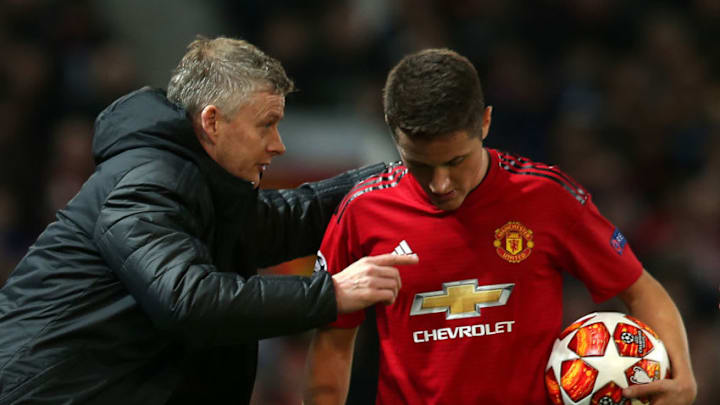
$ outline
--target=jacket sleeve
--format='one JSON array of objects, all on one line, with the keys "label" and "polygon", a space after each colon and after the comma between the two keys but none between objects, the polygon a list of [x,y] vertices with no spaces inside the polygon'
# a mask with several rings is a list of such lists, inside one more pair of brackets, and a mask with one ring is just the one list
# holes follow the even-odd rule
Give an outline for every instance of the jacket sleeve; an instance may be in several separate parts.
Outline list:
[{"label": "jacket sleeve", "polygon": [[105,261],[157,327],[196,346],[231,344],[297,332],[331,322],[336,318],[336,306],[332,280],[328,274],[320,273],[311,277],[289,276],[255,276],[245,279],[235,273],[218,272],[213,265],[207,246],[199,235],[203,235],[202,213],[198,211],[201,204],[192,200],[203,193],[185,193],[193,196],[179,195],[172,186],[157,184],[124,184],[120,182],[109,195],[102,208],[95,230],[94,239]]},{"label": "jacket sleeve", "polygon": [[317,253],[326,227],[336,207],[355,184],[362,180],[386,170],[384,162],[345,172],[329,179],[304,184],[295,189],[273,190],[261,190],[258,204],[255,236],[258,235],[258,267],[266,267],[304,256]]}]

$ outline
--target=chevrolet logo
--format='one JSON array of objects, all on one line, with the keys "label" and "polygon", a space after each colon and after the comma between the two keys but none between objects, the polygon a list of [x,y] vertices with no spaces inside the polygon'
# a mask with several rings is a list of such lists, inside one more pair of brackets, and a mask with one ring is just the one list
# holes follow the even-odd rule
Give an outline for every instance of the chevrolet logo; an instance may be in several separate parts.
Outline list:
[{"label": "chevrolet logo", "polygon": [[515,283],[478,286],[478,279],[460,281],[443,283],[443,290],[416,294],[414,298],[410,313],[411,316],[442,312],[446,312],[446,319],[454,319],[481,316],[480,308],[505,305],[508,300]]}]

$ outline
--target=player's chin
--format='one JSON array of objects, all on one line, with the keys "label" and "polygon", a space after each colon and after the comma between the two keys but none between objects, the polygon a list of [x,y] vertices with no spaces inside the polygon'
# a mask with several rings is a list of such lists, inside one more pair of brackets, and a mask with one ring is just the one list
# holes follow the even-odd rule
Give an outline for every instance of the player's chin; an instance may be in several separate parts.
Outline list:
[{"label": "player's chin", "polygon": [[432,204],[439,209],[445,211],[452,211],[458,209],[461,205],[464,199],[459,196],[451,199],[437,199],[431,198]]}]

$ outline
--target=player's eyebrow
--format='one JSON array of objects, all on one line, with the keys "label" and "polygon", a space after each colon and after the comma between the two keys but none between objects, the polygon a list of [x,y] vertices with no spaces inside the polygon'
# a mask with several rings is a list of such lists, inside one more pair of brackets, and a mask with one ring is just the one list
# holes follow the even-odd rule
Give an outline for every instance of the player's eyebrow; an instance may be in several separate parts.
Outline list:
[{"label": "player's eyebrow", "polygon": [[468,153],[466,154],[457,156],[446,162],[444,163],[447,165],[449,165],[453,163],[456,163],[466,158],[470,153]]},{"label": "player's eyebrow", "polygon": [[[436,166],[440,166],[451,165],[466,158],[470,153],[465,154],[456,156],[449,160],[438,165]],[[430,164],[426,163],[417,161],[412,159],[407,159],[406,157],[406,162],[409,164],[416,166],[425,167],[433,167],[437,165]]]}]

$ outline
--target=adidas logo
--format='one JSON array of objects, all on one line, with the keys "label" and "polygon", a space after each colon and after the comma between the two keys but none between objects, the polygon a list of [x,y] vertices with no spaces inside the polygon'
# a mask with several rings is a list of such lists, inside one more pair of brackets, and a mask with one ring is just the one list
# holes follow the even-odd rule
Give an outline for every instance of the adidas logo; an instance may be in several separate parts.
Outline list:
[{"label": "adidas logo", "polygon": [[402,240],[396,248],[394,249],[393,254],[398,255],[410,255],[414,254],[414,253],[408,244],[405,240]]}]

